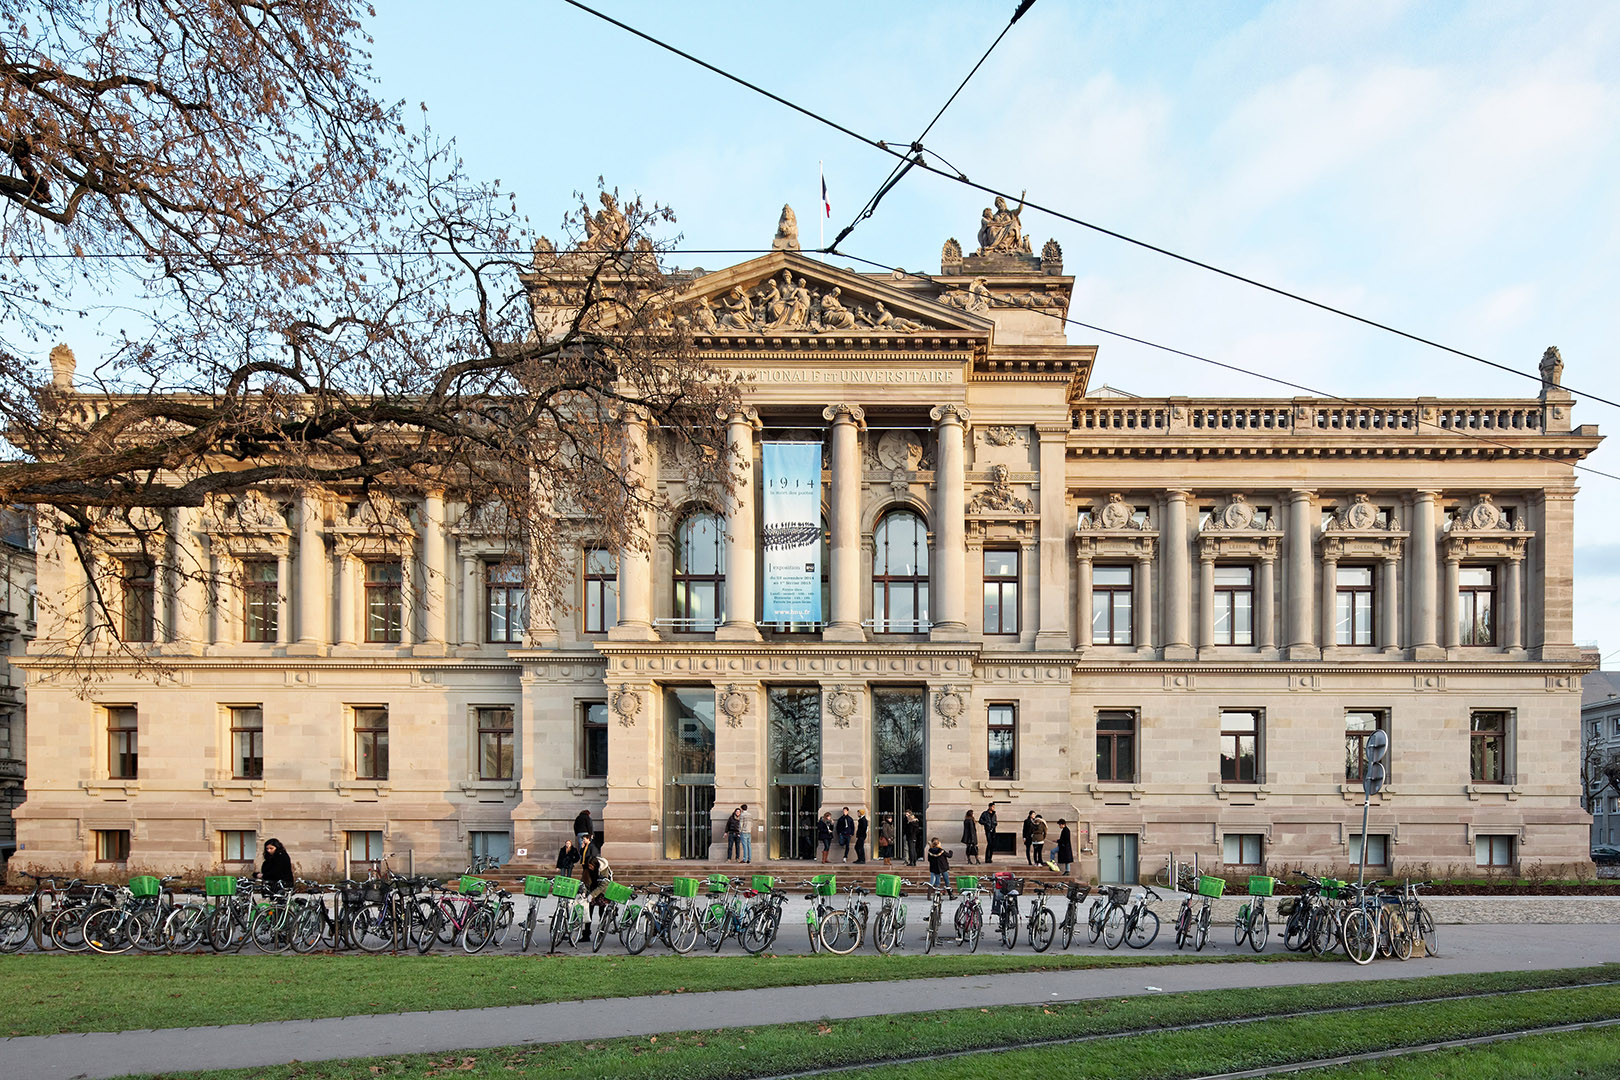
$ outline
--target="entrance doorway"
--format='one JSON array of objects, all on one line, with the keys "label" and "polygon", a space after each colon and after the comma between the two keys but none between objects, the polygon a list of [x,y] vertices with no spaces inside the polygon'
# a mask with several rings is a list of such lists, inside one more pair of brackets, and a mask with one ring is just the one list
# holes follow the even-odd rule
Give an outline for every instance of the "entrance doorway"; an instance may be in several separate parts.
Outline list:
[{"label": "entrance doorway", "polygon": [[715,746],[715,697],[712,688],[670,688],[664,695],[665,752],[665,782],[663,817],[665,858],[675,859],[708,859],[713,841],[712,810],[715,798],[714,776]]},{"label": "entrance doorway", "polygon": [[810,861],[815,858],[815,829],[820,801],[820,786],[802,785],[777,785],[772,788],[773,802],[770,813],[770,855],[771,859]]},{"label": "entrance doorway", "polygon": [[[892,854],[896,859],[915,857],[927,843],[925,766],[926,689],[922,687],[873,688],[874,796],[879,831],[886,821],[890,826],[895,844]],[[905,814],[908,810],[918,818],[919,824],[913,832],[922,835],[917,853],[907,852]]]},{"label": "entrance doorway", "polygon": [[904,816],[908,810],[918,818],[920,825],[918,831],[921,837],[918,855],[926,845],[928,837],[925,810],[924,788],[919,785],[888,784],[877,787],[874,792],[874,804],[876,808],[878,822],[891,821],[895,846],[891,854],[893,858],[909,860],[913,855],[908,852]]},{"label": "entrance doorway", "polygon": [[1125,885],[1135,885],[1139,883],[1138,838],[1137,834],[1098,834],[1098,847],[1100,862],[1100,880],[1102,884]]},{"label": "entrance doorway", "polygon": [[713,832],[712,823],[712,809],[715,799],[715,787],[711,784],[685,784],[678,781],[666,788],[665,811],[665,856],[672,859],[703,860],[709,858]]},{"label": "entrance doorway", "polygon": [[787,860],[813,860],[815,856],[815,826],[821,799],[821,693],[818,687],[788,687],[769,687],[766,694],[769,750],[769,858]]}]

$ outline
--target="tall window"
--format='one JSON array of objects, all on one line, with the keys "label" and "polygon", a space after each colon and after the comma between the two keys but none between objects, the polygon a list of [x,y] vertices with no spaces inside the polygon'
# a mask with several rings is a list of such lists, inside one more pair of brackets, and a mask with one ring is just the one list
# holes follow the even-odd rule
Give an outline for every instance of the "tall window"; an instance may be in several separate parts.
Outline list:
[{"label": "tall window", "polygon": [[384,707],[357,707],[353,710],[355,742],[355,774],[357,779],[368,780],[386,780],[388,776],[388,709]]},{"label": "tall window", "polygon": [[690,514],[683,519],[678,529],[674,581],[675,597],[674,614],[679,628],[694,631],[712,631],[724,617],[725,602],[721,527],[718,516],[707,511]]},{"label": "tall window", "polygon": [[1260,713],[1250,710],[1226,710],[1221,713],[1220,764],[1222,781],[1232,783],[1257,783],[1258,770],[1257,766],[1260,728]]},{"label": "tall window", "polygon": [[1135,765],[1134,748],[1137,718],[1135,712],[1128,710],[1100,710],[1097,719],[1097,779],[1102,782],[1131,782],[1135,780]]},{"label": "tall window", "polygon": [[1470,751],[1472,780],[1476,783],[1505,783],[1508,728],[1508,714],[1503,711],[1474,711],[1471,715],[1470,726],[1471,740]]},{"label": "tall window", "polygon": [[1092,643],[1104,645],[1132,645],[1133,568],[1129,566],[1097,566],[1093,568],[1092,617]]},{"label": "tall window", "polygon": [[[1387,730],[1387,714],[1380,711],[1364,710],[1350,710],[1346,714],[1345,749],[1345,779],[1347,783],[1361,783],[1365,777],[1367,740],[1375,730]],[[1389,765],[1386,759],[1386,774]]]},{"label": "tall window", "polygon": [[224,830],[220,832],[222,862],[240,862],[251,863],[257,860],[258,850],[256,830]]},{"label": "tall window", "polygon": [[403,610],[402,590],[403,578],[402,564],[396,560],[369,561],[365,564],[366,641],[372,643],[398,643],[402,640]]},{"label": "tall window", "polygon": [[263,778],[263,712],[260,706],[230,707],[233,778],[258,780]]},{"label": "tall window", "polygon": [[583,773],[586,778],[605,778],[608,774],[608,708],[606,702],[583,702],[581,706],[581,743],[583,750]]},{"label": "tall window", "polygon": [[984,598],[983,621],[985,634],[1017,634],[1019,630],[1019,552],[1015,550],[986,550],[984,554],[983,589]]},{"label": "tall window", "polygon": [[478,727],[480,780],[512,780],[514,773],[513,732],[513,710],[508,707],[479,707],[475,709]]},{"label": "tall window", "polygon": [[155,640],[155,565],[145,558],[124,559],[120,564],[120,593],[122,618],[121,639],[126,642],[151,642]]},{"label": "tall window", "polygon": [[513,562],[492,563],[485,564],[486,608],[486,641],[491,642],[520,642],[527,626],[527,598],[523,565]]},{"label": "tall window", "polygon": [[926,527],[921,517],[908,510],[895,510],[885,515],[874,532],[873,610],[875,631],[879,633],[906,633],[925,632],[929,627],[929,551]]},{"label": "tall window", "polygon": [[106,709],[109,759],[108,776],[112,779],[138,779],[138,710],[132,706],[111,706]]},{"label": "tall window", "polygon": [[583,606],[585,633],[603,633],[616,624],[618,615],[618,597],[617,564],[613,553],[605,549],[585,549],[583,562],[584,590]]},{"label": "tall window", "polygon": [[1459,594],[1458,599],[1459,643],[1466,646],[1490,646],[1495,644],[1495,573],[1492,567],[1465,566],[1459,568]]},{"label": "tall window", "polygon": [[95,830],[97,860],[104,862],[124,862],[129,859],[130,849],[130,830]]},{"label": "tall window", "polygon": [[1340,566],[1336,571],[1335,643],[1342,646],[1373,646],[1374,607],[1375,597],[1373,567]]},{"label": "tall window", "polygon": [[272,643],[277,640],[279,613],[279,587],[277,562],[273,560],[254,560],[243,563],[243,635],[246,642]]},{"label": "tall window", "polygon": [[1215,566],[1214,571],[1214,643],[1225,645],[1251,645],[1253,641],[1253,568],[1248,566]]},{"label": "tall window", "polygon": [[1017,755],[1016,751],[1017,721],[1017,705],[1004,703],[988,705],[988,775],[990,779],[1016,780]]}]

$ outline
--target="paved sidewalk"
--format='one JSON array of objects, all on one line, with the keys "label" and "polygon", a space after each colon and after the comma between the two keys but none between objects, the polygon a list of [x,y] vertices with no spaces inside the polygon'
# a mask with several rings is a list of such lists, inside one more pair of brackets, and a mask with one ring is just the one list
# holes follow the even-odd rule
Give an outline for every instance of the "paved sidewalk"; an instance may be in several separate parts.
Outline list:
[{"label": "paved sidewalk", "polygon": [[977,976],[657,996],[623,999],[166,1030],[0,1039],[0,1075],[9,1080],[95,1080],[129,1074],[275,1065],[294,1059],[311,1061],[641,1035],[694,1029],[880,1015],[951,1008],[1044,1003],[1167,992],[1586,966],[1620,961],[1620,926],[1605,923],[1572,930],[1568,926],[1478,925],[1449,928],[1443,934],[1446,956],[1402,963],[1385,959],[1361,968],[1346,962],[1239,963]]}]

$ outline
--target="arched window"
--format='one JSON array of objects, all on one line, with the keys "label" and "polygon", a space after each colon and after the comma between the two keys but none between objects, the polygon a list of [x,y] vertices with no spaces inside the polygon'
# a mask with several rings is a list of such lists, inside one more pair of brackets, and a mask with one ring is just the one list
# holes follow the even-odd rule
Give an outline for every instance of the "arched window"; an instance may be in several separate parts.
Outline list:
[{"label": "arched window", "polygon": [[874,532],[873,615],[874,630],[878,633],[917,633],[929,630],[929,556],[927,530],[922,518],[910,510],[895,510],[884,515]]},{"label": "arched window", "polygon": [[725,601],[721,523],[717,514],[700,510],[683,518],[678,528],[674,580],[674,616],[677,629],[692,631],[713,631],[724,616]]}]

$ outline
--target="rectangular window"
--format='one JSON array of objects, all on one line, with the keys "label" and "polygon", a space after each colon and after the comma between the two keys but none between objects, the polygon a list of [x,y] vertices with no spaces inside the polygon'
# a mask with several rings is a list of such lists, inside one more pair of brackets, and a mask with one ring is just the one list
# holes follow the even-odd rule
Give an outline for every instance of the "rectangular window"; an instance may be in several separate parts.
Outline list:
[{"label": "rectangular window", "polygon": [[386,780],[388,776],[388,727],[389,715],[387,707],[357,707],[353,709],[355,742],[355,774],[357,779],[370,780]]},{"label": "rectangular window", "polygon": [[1016,751],[1017,723],[1017,707],[1013,704],[1004,703],[988,705],[988,776],[992,779],[1016,779],[1017,756]]},{"label": "rectangular window", "polygon": [[1223,863],[1228,867],[1244,868],[1259,870],[1263,865],[1263,834],[1223,834]]},{"label": "rectangular window", "polygon": [[1092,643],[1100,645],[1132,645],[1133,568],[1129,566],[1096,566],[1093,570],[1092,613]]},{"label": "rectangular window", "polygon": [[509,861],[512,853],[511,833],[506,831],[469,831],[470,856],[472,860],[489,859],[498,867]]},{"label": "rectangular window", "polygon": [[122,619],[121,639],[126,642],[155,642],[155,565],[145,558],[123,559],[120,564],[120,592]]},{"label": "rectangular window", "polygon": [[274,643],[278,637],[279,596],[278,563],[272,560],[245,561],[242,567],[243,587],[244,640],[248,642]]},{"label": "rectangular window", "polygon": [[346,848],[351,864],[350,873],[351,877],[359,877],[378,869],[385,856],[384,849],[384,837],[382,831],[347,831],[346,836]]},{"label": "rectangular window", "polygon": [[230,707],[233,778],[256,780],[263,778],[263,712],[260,706]]},{"label": "rectangular window", "polygon": [[1214,571],[1214,643],[1220,645],[1251,645],[1253,641],[1253,568],[1246,566],[1215,566]]},{"label": "rectangular window", "polygon": [[1373,634],[1375,593],[1374,588],[1374,571],[1372,567],[1340,566],[1336,571],[1335,644],[1343,646],[1370,646],[1374,644]]},{"label": "rectangular window", "polygon": [[226,830],[220,832],[221,844],[221,861],[229,863],[234,862],[242,862],[251,863],[256,861],[258,852],[257,835],[255,830]]},{"label": "rectangular window", "polygon": [[984,634],[1017,634],[1019,630],[1019,552],[1015,550],[985,550],[984,555]]},{"label": "rectangular window", "polygon": [[1515,837],[1511,835],[1475,835],[1475,858],[1477,867],[1510,867],[1514,864]]},{"label": "rectangular window", "polygon": [[[1367,867],[1386,868],[1389,864],[1389,839],[1388,835],[1368,834],[1366,838],[1367,844],[1367,859],[1366,863]],[[1350,866],[1361,866],[1361,853],[1362,835],[1358,832],[1349,836]]]},{"label": "rectangular window", "polygon": [[528,623],[527,600],[523,565],[511,562],[492,563],[485,564],[486,612],[486,641],[494,643],[521,642]]},{"label": "rectangular window", "polygon": [[133,706],[108,706],[106,710],[108,737],[108,778],[133,780],[138,778],[138,709]]},{"label": "rectangular window", "polygon": [[585,633],[604,633],[616,624],[618,603],[617,563],[613,552],[603,549],[586,549],[584,553],[584,588],[583,609]]},{"label": "rectangular window", "polygon": [[129,830],[95,830],[96,857],[99,862],[127,862],[129,858],[131,834]]},{"label": "rectangular window", "polygon": [[[1359,784],[1365,778],[1366,754],[1366,741],[1375,730],[1387,730],[1387,714],[1381,711],[1369,710],[1351,710],[1346,712],[1345,745],[1345,782]],[[1387,779],[1390,764],[1386,758],[1385,765]]]},{"label": "rectangular window", "polygon": [[1134,749],[1138,714],[1130,710],[1100,710],[1097,715],[1097,777],[1100,782],[1132,782],[1136,779]]},{"label": "rectangular window", "polygon": [[1252,710],[1226,710],[1221,713],[1220,758],[1221,780],[1228,783],[1257,783],[1260,724],[1260,713]]},{"label": "rectangular window", "polygon": [[1491,646],[1495,644],[1495,572],[1493,567],[1463,566],[1458,571],[1458,595],[1459,644],[1466,646]]},{"label": "rectangular window", "polygon": [[371,643],[398,643],[402,641],[403,611],[402,593],[403,577],[402,564],[397,560],[365,562],[366,642]]},{"label": "rectangular window", "polygon": [[1508,728],[1508,714],[1504,711],[1479,711],[1472,712],[1470,720],[1470,743],[1471,775],[1473,782],[1498,784],[1505,783]]},{"label": "rectangular window", "polygon": [[479,747],[479,774],[481,780],[511,780],[514,774],[513,711],[510,707],[477,707],[476,711]]},{"label": "rectangular window", "polygon": [[583,702],[581,706],[581,716],[583,759],[583,775],[588,778],[605,778],[608,774],[608,708],[606,702]]}]

